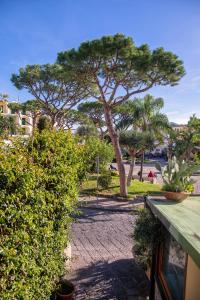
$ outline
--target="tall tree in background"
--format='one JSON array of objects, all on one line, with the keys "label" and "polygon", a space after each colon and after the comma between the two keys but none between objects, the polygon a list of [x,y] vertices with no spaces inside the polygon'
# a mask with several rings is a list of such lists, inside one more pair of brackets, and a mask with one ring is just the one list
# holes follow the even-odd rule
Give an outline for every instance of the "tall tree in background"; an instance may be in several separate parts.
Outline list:
[{"label": "tall tree in background", "polygon": [[199,164],[200,160],[200,119],[193,115],[188,122],[187,126],[184,129],[177,133],[176,138],[174,150],[176,156],[180,158],[182,160],[184,160],[188,162],[194,159],[196,159]]},{"label": "tall tree in background", "polygon": [[22,109],[26,115],[27,111],[32,119],[32,124],[29,124],[33,126],[33,131],[36,128],[37,124],[37,122],[39,118],[43,113],[43,108],[40,102],[39,102],[35,100],[29,100],[23,103],[22,104]]},{"label": "tall tree in background", "polygon": [[[180,79],[184,74],[184,69],[182,61],[173,53],[165,51],[161,48],[151,51],[146,44],[139,47],[136,47],[132,39],[121,34],[117,34],[113,36],[106,36],[95,40],[82,43],[78,49],[72,49],[58,54],[57,62],[63,66],[68,70],[77,74],[76,78],[81,86],[87,86],[90,97],[94,98],[103,104],[105,119],[108,130],[114,149],[120,177],[120,195],[127,196],[126,178],[124,166],[119,142],[119,138],[113,123],[112,111],[114,107],[120,105],[135,95],[147,91],[152,87],[156,85],[176,85]],[[92,82],[92,89],[89,88]]]},{"label": "tall tree in background", "polygon": [[196,117],[196,115],[193,115],[190,119],[188,123],[188,126],[191,131],[193,131],[193,136],[194,150],[193,157],[198,164],[200,164],[200,118]]},{"label": "tall tree in background", "polygon": [[167,156],[168,160],[173,158],[172,157],[174,156],[175,152],[175,145],[177,140],[178,134],[176,130],[175,131],[171,125],[170,126],[167,136],[166,134],[167,145],[168,143]]},{"label": "tall tree in background", "polygon": [[17,114],[19,115],[21,110],[23,109],[23,104],[19,102],[10,102],[9,101],[8,106],[10,109],[12,114]]},{"label": "tall tree in background", "polygon": [[93,123],[96,128],[100,131],[100,136],[102,140],[107,131],[105,128],[106,124],[104,118],[104,112],[102,103],[101,103],[97,101],[92,101],[90,102],[86,102],[79,104],[78,109],[79,113],[80,112],[88,118],[88,121]]},{"label": "tall tree in background", "polygon": [[[170,127],[169,124],[168,119],[166,115],[160,112],[164,106],[164,102],[162,98],[155,98],[151,95],[147,95],[143,98],[139,98],[132,101],[128,101],[125,106],[127,110],[126,117],[122,119],[121,124],[118,125],[126,128],[132,125],[133,129],[138,130],[143,133],[150,136],[154,137],[156,147],[156,140],[158,144],[163,142],[165,136]],[[141,153],[141,161],[140,180],[142,180],[143,168],[144,156],[144,152],[148,149],[144,147]]]},{"label": "tall tree in background", "polygon": [[46,114],[50,116],[52,122],[52,126],[59,123],[66,111],[72,108],[88,95],[86,91],[86,87],[82,86],[74,80],[70,71],[64,71],[61,65],[55,64],[53,65],[47,64],[45,65],[28,65],[24,68],[20,68],[19,73],[17,74],[13,74],[11,80],[15,86],[19,89],[25,89],[40,103]]},{"label": "tall tree in background", "polygon": [[143,132],[135,130],[131,130],[121,131],[120,134],[119,139],[120,143],[125,149],[128,153],[130,155],[131,159],[130,167],[127,179],[127,186],[130,186],[133,174],[134,166],[135,166],[136,156],[141,155],[146,149],[150,150],[155,147],[155,136],[150,133]]},{"label": "tall tree in background", "polygon": [[71,110],[66,109],[63,113],[59,120],[58,126],[57,127],[65,129],[71,129],[75,126],[74,125],[80,124],[84,124],[88,122],[87,121],[84,115],[80,112],[75,109],[69,109]]}]

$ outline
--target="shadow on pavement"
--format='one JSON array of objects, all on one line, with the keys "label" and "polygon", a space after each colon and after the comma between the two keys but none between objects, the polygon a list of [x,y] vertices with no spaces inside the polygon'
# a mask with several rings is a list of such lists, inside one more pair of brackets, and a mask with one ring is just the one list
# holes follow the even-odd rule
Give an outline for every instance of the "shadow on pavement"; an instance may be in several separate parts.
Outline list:
[{"label": "shadow on pavement", "polygon": [[98,261],[87,266],[81,268],[74,273],[71,278],[72,282],[76,285],[76,300],[90,299],[90,300],[94,299],[101,300],[105,299],[110,300],[114,299],[125,300],[133,299],[137,300],[138,297],[146,299],[148,295],[149,289],[149,282],[143,270],[135,263],[133,259],[122,259],[111,262],[105,261]]}]

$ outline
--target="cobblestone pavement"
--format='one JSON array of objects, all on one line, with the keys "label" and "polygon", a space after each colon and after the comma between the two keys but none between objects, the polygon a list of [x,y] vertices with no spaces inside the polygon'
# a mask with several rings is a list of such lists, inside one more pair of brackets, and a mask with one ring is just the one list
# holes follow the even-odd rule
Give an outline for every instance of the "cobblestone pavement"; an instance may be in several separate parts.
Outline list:
[{"label": "cobblestone pavement", "polygon": [[82,300],[86,299],[95,300],[118,300],[146,299],[148,292],[148,281],[144,273],[134,262],[131,251],[132,247],[132,241],[131,234],[133,230],[133,225],[136,217],[127,212],[122,212],[102,210],[98,210],[85,207],[82,210],[82,214],[77,218],[77,222],[73,224],[72,258],[70,278],[76,286],[76,291],[75,300]]}]

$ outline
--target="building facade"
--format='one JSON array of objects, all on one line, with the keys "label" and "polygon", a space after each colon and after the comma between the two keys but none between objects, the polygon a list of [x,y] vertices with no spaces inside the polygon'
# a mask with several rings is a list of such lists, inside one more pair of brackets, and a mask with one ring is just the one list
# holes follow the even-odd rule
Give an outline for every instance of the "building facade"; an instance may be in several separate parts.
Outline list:
[{"label": "building facade", "polygon": [[33,121],[30,113],[27,111],[15,109],[10,109],[8,103],[9,105],[9,102],[5,100],[0,100],[0,115],[4,116],[5,117],[9,117],[9,116],[14,118],[17,126],[19,130],[18,130],[20,134],[29,136],[30,135],[32,134],[33,128]]}]

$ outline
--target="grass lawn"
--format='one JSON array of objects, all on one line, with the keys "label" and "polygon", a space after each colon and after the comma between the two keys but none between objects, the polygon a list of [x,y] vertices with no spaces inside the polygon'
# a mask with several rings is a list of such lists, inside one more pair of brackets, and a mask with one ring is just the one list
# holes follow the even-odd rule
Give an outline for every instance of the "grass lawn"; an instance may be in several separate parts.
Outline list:
[{"label": "grass lawn", "polygon": [[[136,195],[157,194],[161,191],[161,185],[157,184],[153,184],[149,182],[141,182],[137,180],[132,181],[130,188],[129,186],[128,189],[128,197],[132,197]],[[80,193],[82,195],[96,195],[97,193],[97,176],[95,175],[91,175],[88,180],[85,181],[82,186]],[[119,194],[120,189],[119,188],[119,177],[117,176],[112,176],[112,182],[111,186],[107,189],[103,189],[99,187],[98,194],[107,195],[114,195]]]}]

